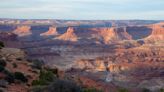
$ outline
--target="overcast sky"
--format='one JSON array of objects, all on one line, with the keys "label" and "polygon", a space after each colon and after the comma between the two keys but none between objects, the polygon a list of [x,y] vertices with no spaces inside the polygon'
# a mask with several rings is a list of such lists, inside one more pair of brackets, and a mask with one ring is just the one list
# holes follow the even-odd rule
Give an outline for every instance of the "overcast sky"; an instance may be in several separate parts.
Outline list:
[{"label": "overcast sky", "polygon": [[93,20],[91,19],[97,20],[106,19],[104,20],[115,19],[149,19],[156,20],[154,19],[160,20],[164,20],[164,0],[0,0],[0,18],[8,18],[35,19],[63,19],[88,20],[86,19]]}]

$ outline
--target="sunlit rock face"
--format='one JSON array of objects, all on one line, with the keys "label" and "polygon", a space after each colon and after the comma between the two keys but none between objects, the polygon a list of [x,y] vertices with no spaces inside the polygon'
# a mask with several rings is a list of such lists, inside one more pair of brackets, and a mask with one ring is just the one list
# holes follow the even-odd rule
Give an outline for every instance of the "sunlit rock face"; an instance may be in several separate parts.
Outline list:
[{"label": "sunlit rock face", "polygon": [[28,36],[32,34],[31,29],[30,31],[31,27],[29,26],[19,26],[12,32],[18,35],[19,37]]},{"label": "sunlit rock face", "polygon": [[132,39],[131,35],[128,34],[126,28],[127,27],[104,27],[100,28],[92,28],[88,29],[89,31],[85,33],[89,33],[85,35],[91,34],[89,35],[91,36],[87,36],[90,37],[95,40],[93,40],[93,41],[97,42],[95,41],[106,44],[111,44],[109,43],[125,40],[132,40]]},{"label": "sunlit rock face", "polygon": [[160,41],[164,40],[164,23],[162,22],[163,23],[159,23],[151,25],[150,24],[150,29],[151,27],[152,31],[151,35],[146,38],[146,40],[153,41]]},{"label": "sunlit rock face", "polygon": [[103,60],[99,60],[99,59],[95,61],[95,67],[96,65],[95,70],[100,71],[106,71],[107,68],[106,67],[105,62],[104,64]]},{"label": "sunlit rock face", "polygon": [[126,32],[126,28],[121,27],[123,28],[117,28],[114,27],[110,28],[104,28],[104,29],[100,31],[99,30],[100,34],[104,40],[104,43],[108,44],[109,43],[115,41],[126,40],[130,40],[133,38]]},{"label": "sunlit rock face", "polygon": [[69,27],[65,33],[54,39],[57,39],[65,41],[71,41],[75,42],[79,39],[78,38],[74,32],[74,29],[71,27]]},{"label": "sunlit rock face", "polygon": [[46,32],[40,34],[40,36],[55,36],[60,34],[58,33],[56,27],[49,27],[49,30]]}]

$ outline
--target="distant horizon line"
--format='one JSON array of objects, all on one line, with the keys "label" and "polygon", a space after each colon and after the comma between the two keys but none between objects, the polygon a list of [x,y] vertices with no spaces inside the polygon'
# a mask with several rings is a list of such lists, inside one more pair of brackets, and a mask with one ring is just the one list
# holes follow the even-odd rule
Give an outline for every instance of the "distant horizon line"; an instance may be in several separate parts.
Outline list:
[{"label": "distant horizon line", "polygon": [[130,20],[143,21],[164,21],[164,19],[59,19],[55,18],[57,19],[53,18],[0,18],[1,19],[6,19],[19,20],[64,20],[68,21],[66,20],[70,21],[68,20],[75,21],[93,21],[91,20],[96,21],[118,21],[116,20],[121,21],[126,21]]}]

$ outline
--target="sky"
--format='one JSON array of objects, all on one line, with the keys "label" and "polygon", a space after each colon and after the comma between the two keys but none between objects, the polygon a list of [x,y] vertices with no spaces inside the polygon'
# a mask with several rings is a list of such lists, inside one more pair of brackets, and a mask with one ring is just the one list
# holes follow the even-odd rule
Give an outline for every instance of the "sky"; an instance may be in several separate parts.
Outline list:
[{"label": "sky", "polygon": [[0,18],[7,18],[26,19],[63,19],[82,20],[109,20],[113,19],[120,20],[135,19],[154,20],[164,20],[164,0],[0,0]]}]

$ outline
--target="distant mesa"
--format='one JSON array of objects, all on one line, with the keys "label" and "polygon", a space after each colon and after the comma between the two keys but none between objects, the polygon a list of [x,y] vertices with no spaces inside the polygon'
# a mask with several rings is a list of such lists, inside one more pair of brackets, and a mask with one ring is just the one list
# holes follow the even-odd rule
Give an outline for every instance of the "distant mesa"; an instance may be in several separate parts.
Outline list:
[{"label": "distant mesa", "polygon": [[31,27],[29,26],[19,26],[16,28],[17,29],[12,32],[16,34],[20,37],[27,36],[32,34],[31,29],[30,31]]},{"label": "distant mesa", "polygon": [[164,40],[164,22],[159,23],[155,24],[154,24],[149,27],[153,30],[152,31],[151,35],[146,38],[146,40],[153,41]]},{"label": "distant mesa", "polygon": [[[114,27],[109,26],[105,27],[98,24],[96,23],[100,23],[97,21],[88,22],[90,21],[84,21],[89,25],[87,26],[82,25],[78,26],[74,25],[78,23],[80,22],[73,21],[64,21],[65,24],[63,25],[61,21],[56,21],[60,23],[58,24],[48,25],[44,25],[38,24],[33,20],[29,20],[27,24],[15,25],[10,26],[6,25],[1,25],[0,28],[2,30],[14,33],[14,34],[18,35],[19,40],[34,41],[43,40],[50,40],[59,42],[62,41],[66,41],[77,42],[77,44],[83,44],[85,43],[90,44],[94,43],[99,44],[109,44],[114,42],[115,43],[125,40],[136,40],[155,41],[164,40],[164,22],[160,22],[146,23],[142,21],[141,23],[134,22],[132,23],[125,21],[125,23],[119,22],[115,24],[119,25]],[[70,24],[73,23],[71,26],[67,24]],[[83,21],[79,21],[81,22],[79,23],[83,23]],[[108,22],[111,24],[111,21]],[[107,22],[103,22],[101,23],[105,23]],[[35,25],[32,23],[36,23]],[[43,23],[45,22],[44,20]],[[95,24],[94,26],[92,25]]]},{"label": "distant mesa", "polygon": [[114,41],[127,40],[131,40],[132,39],[131,35],[130,35],[126,32],[126,28],[125,27],[115,28],[117,27],[113,27],[109,28],[102,28],[101,30],[97,30],[99,31],[98,36],[99,34],[100,38],[101,36],[105,44],[107,44]]},{"label": "distant mesa", "polygon": [[56,39],[66,41],[70,41],[74,42],[78,41],[78,38],[74,31],[74,28],[73,27],[69,27],[65,33],[61,35],[54,39]]},{"label": "distant mesa", "polygon": [[40,36],[52,36],[59,35],[59,33],[57,31],[56,27],[49,27],[49,30],[46,32],[40,34]]}]

